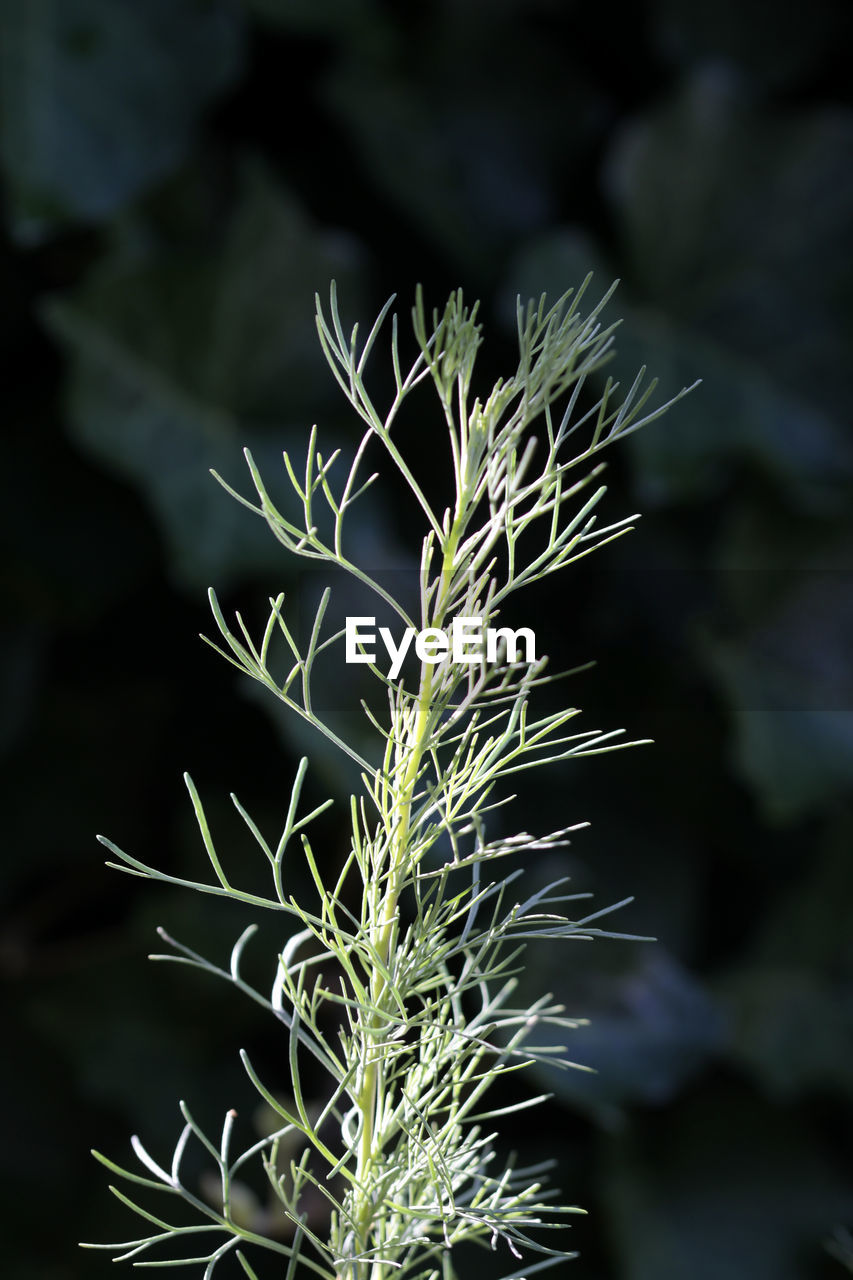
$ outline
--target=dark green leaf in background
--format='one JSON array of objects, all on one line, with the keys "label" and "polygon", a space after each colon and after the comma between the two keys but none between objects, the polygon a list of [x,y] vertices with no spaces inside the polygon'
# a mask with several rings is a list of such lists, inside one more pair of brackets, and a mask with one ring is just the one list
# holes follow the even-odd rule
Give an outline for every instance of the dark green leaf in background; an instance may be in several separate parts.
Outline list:
[{"label": "dark green leaf in background", "polygon": [[[639,367],[646,365],[659,381],[662,401],[701,377],[703,385],[693,394],[689,410],[674,427],[663,429],[652,424],[632,439],[630,444],[638,463],[636,478],[640,498],[644,504],[707,498],[717,494],[730,478],[734,459],[749,458],[802,489],[814,469],[821,480],[836,476],[838,433],[812,409],[795,403],[775,389],[768,376],[657,308],[632,297],[629,283],[623,283],[610,309],[613,315],[622,317],[617,340],[617,359],[606,371],[628,386]],[[530,240],[512,264],[504,291],[504,311],[513,317],[515,298],[561,291],[595,272],[594,293],[616,274],[592,239],[577,228],[567,227]]]},{"label": "dark green leaf in background", "polygon": [[239,7],[227,0],[1,0],[0,74],[2,114],[0,152],[10,192],[13,232],[24,243],[44,239],[70,221],[104,220],[129,202],[143,187],[173,170],[184,157],[195,123],[207,103],[230,83],[241,69],[244,39]]},{"label": "dark green leaf in background", "polygon": [[[73,299],[51,302],[45,315],[71,355],[70,423],[78,443],[137,484],[152,503],[172,547],[176,576],[194,586],[225,585],[232,574],[282,566],[282,551],[264,524],[227,497],[208,473],[212,467],[243,492],[251,491],[240,450],[249,446],[273,485],[282,473],[281,448],[302,449],[314,415],[336,396],[311,325],[304,320],[313,313],[313,295],[336,277],[349,306],[358,307],[359,250],[351,238],[314,229],[288,193],[254,165],[247,170],[240,195],[221,242],[194,250],[185,243],[163,244],[143,224],[124,233]],[[327,433],[324,438],[327,456],[334,446]]]},{"label": "dark green leaf in background", "polygon": [[793,820],[845,794],[853,776],[853,671],[849,660],[853,647],[853,556],[848,534],[840,530],[831,537],[828,522],[803,521],[790,512],[754,501],[747,506],[732,506],[717,560],[722,599],[730,611],[727,624],[706,635],[699,647],[729,701],[737,731],[736,764],[771,820]]},{"label": "dark green leaf in background", "polygon": [[681,93],[645,117],[627,123],[612,143],[605,170],[606,188],[627,259],[630,286],[646,304],[772,378],[780,390],[791,392],[830,416],[853,399],[853,370],[846,356],[853,327],[853,275],[848,250],[853,210],[853,113],[842,108],[771,114],[730,74],[715,69],[690,78]]},{"label": "dark green leaf in background", "polygon": [[770,1098],[788,1101],[816,1092],[839,1091],[848,1097],[853,1096],[853,982],[835,988],[826,974],[809,972],[791,960],[786,964],[757,966],[739,971],[724,988],[733,1017],[734,1060],[749,1069]]},{"label": "dark green leaf in background", "polygon": [[[589,82],[580,58],[567,75],[565,62],[555,58],[547,39],[512,22],[512,6],[474,4],[439,6],[431,22],[406,42],[390,25],[383,38],[353,41],[326,80],[324,98],[351,136],[376,184],[404,217],[437,249],[446,254],[466,281],[492,280],[503,253],[515,237],[532,233],[555,216],[548,172],[580,154],[605,116],[606,103]],[[528,92],[531,81],[538,87],[535,95]]]},{"label": "dark green leaf in background", "polygon": [[[739,772],[754,790],[768,817],[777,821],[792,820],[849,791],[853,769],[853,706],[848,699],[841,705],[827,705],[820,697],[820,672],[809,668],[808,655],[785,652],[796,635],[793,623],[788,630],[747,639],[735,646],[721,641],[709,642],[707,656],[731,702],[737,738],[734,759]],[[812,654],[819,664],[831,646],[823,638]],[[766,652],[766,646],[776,641],[782,652]],[[828,583],[825,590],[834,593],[836,582]]]}]

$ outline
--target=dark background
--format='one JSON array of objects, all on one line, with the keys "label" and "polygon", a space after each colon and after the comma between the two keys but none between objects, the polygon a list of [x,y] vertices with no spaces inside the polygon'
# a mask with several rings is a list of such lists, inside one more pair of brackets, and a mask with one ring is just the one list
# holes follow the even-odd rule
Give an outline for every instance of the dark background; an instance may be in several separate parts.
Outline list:
[{"label": "dark background", "polygon": [[[338,797],[314,844],[330,869],[345,849],[348,776],[332,753],[247,690],[196,636],[210,627],[205,588],[257,618],[270,591],[300,591],[294,568],[268,531],[209,479],[210,466],[246,490],[240,447],[250,444],[275,488],[284,446],[300,458],[310,423],[347,448],[357,429],[321,359],[313,330],[313,292],[336,277],[346,319],[368,321],[393,290],[404,321],[418,280],[436,307],[456,285],[483,302],[482,384],[511,371],[514,295],[557,295],[595,270],[590,299],[622,277],[609,317],[623,316],[619,368],[629,377],[645,361],[667,392],[702,376],[701,389],[611,458],[606,514],[644,513],[637,531],[530,595],[529,615],[558,666],[596,657],[598,666],[567,686],[587,725],[655,739],[657,745],[525,775],[507,830],[593,823],[531,877],[565,873],[600,904],[635,895],[612,925],[658,942],[569,944],[529,955],[530,991],[550,988],[592,1026],[574,1034],[571,1054],[599,1071],[548,1080],[556,1099],[507,1133],[527,1157],[558,1154],[560,1186],[591,1214],[572,1229],[583,1280],[810,1280],[845,1274],[825,1244],[853,1215],[853,660],[853,434],[853,128],[849,0],[645,0],[624,8],[547,0],[398,4],[348,0],[0,0],[3,447],[2,744],[3,1274],[21,1280],[114,1275],[106,1256],[76,1250],[77,1239],[120,1239],[138,1232],[87,1152],[93,1144],[123,1163],[134,1131],[163,1159],[180,1131],[179,1096],[212,1124],[235,1104],[248,1141],[257,1122],[235,1052],[250,1043],[286,1088],[285,1046],[229,988],[145,960],[158,924],[221,963],[247,919],[229,904],[132,880],[104,868],[96,830],[173,874],[205,874],[181,771],[191,770],[240,883],[259,872],[226,800],[233,789],[270,834],[283,816],[298,753],[310,752],[309,798]],[[406,564],[421,536],[387,469],[353,521],[357,546],[373,564]],[[446,472],[444,430],[423,405],[398,427],[401,447],[434,493]]]}]

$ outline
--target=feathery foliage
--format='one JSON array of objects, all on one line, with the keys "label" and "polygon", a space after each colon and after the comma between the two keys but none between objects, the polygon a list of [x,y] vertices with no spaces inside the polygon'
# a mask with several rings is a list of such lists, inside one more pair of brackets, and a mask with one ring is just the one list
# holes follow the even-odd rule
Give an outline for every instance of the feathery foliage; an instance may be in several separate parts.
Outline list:
[{"label": "feathery foliage", "polygon": [[[331,1280],[383,1280],[391,1274],[429,1280],[454,1278],[453,1247],[462,1241],[508,1249],[510,1280],[574,1256],[544,1235],[580,1209],[552,1203],[542,1168],[499,1167],[493,1121],[543,1100],[536,1096],[498,1107],[488,1093],[497,1080],[539,1059],[570,1067],[561,1050],[535,1044],[535,1028],[577,1026],[547,995],[532,1004],[514,1004],[522,951],[528,939],[573,940],[603,935],[596,923],[612,906],[574,920],[564,915],[563,880],[527,896],[517,891],[518,871],[501,874],[502,859],[563,845],[572,829],[487,839],[486,814],[511,798],[497,794],[498,783],[524,770],[627,746],[616,731],[575,730],[576,708],[538,717],[530,708],[536,689],[547,681],[545,658],[518,665],[503,646],[494,662],[421,662],[415,678],[389,678],[373,660],[367,668],[384,689],[386,715],[363,706],[377,737],[375,759],[348,744],[314,706],[312,675],[317,655],[341,642],[343,632],[325,635],[326,590],[304,645],[287,622],[284,596],[272,600],[264,632],[254,637],[239,615],[231,625],[210,591],[221,654],[332,741],[358,765],[364,789],[352,797],[350,850],[333,883],[322,877],[306,828],[332,801],[304,814],[299,806],[308,761],[300,761],[280,839],[271,845],[235,796],[232,800],[270,867],[269,896],[239,889],[218,853],[197,788],[185,778],[214,879],[205,883],[178,879],[143,863],[101,836],[120,870],[283,913],[293,921],[269,993],[247,983],[240,962],[255,925],[241,935],[222,968],[160,931],[170,959],[225,979],[265,1008],[281,1025],[288,1056],[288,1103],[281,1102],[282,1080],[263,1080],[247,1054],[240,1055],[253,1086],[279,1119],[275,1133],[232,1155],[233,1110],[214,1142],[181,1103],[184,1124],[168,1169],[132,1139],[143,1174],[96,1157],[124,1181],[183,1200],[198,1216],[193,1225],[167,1222],[115,1187],[115,1194],[149,1223],[149,1233],[120,1245],[98,1245],[135,1260],[159,1243],[177,1248],[136,1265],[204,1264],[205,1280],[231,1249],[251,1280],[258,1276],[241,1246],[254,1245],[279,1255],[286,1280],[310,1272]],[[333,285],[328,313],[317,303],[318,336],[332,373],[366,428],[341,484],[335,481],[339,452],[324,458],[312,428],[303,469],[284,454],[285,469],[303,512],[297,523],[278,510],[247,451],[255,497],[233,496],[264,520],[289,553],[348,571],[407,627],[446,632],[455,617],[476,618],[491,628],[507,598],[628,531],[630,519],[599,527],[595,510],[602,496],[600,452],[668,409],[646,407],[654,388],[642,369],[626,393],[596,377],[611,354],[614,327],[599,319],[612,290],[585,316],[580,309],[588,282],[549,307],[544,299],[518,308],[519,367],[482,400],[471,390],[481,328],[459,291],[429,319],[419,290],[412,315],[418,356],[404,372],[395,316],[391,318],[392,403],[380,414],[365,384],[365,368],[392,306],[387,303],[363,343],[343,329]],[[402,476],[424,518],[417,618],[348,553],[347,513],[376,477],[363,477],[364,454],[377,439]],[[393,430],[411,390],[431,381],[447,427],[455,496],[452,507],[436,512],[408,465]],[[236,1176],[251,1162],[260,1162],[291,1229],[278,1237],[248,1226],[235,1204]],[[182,1158],[188,1143],[198,1142],[218,1171],[217,1196],[200,1195],[182,1180]],[[286,858],[304,856],[314,882],[314,901],[298,902],[288,887]],[[322,1235],[308,1223],[306,1192],[328,1204],[328,1230]],[[323,1106],[310,1105],[302,1081],[310,1065],[312,1098],[322,1081]],[[185,1257],[197,1234],[205,1251],[197,1258]]]}]

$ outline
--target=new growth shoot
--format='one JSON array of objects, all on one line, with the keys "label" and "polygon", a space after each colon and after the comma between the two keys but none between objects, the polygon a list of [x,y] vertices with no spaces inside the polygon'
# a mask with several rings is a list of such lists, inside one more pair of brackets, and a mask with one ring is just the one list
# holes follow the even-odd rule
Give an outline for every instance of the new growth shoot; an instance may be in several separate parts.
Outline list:
[{"label": "new growth shoot", "polygon": [[[317,332],[331,370],[365,429],[347,468],[337,451],[325,458],[312,428],[303,466],[284,454],[285,468],[302,512],[294,521],[277,509],[250,454],[246,455],[255,494],[233,496],[265,522],[290,554],[349,572],[393,615],[409,639],[416,678],[403,677],[401,660],[379,664],[375,645],[364,645],[369,614],[326,635],[326,590],[304,645],[297,642],[283,595],[271,600],[266,628],[255,636],[239,616],[232,625],[210,592],[220,654],[357,761],[363,786],[350,800],[350,851],[331,876],[323,876],[306,829],[326,805],[303,814],[300,799],[308,761],[300,761],[279,840],[270,844],[236,797],[233,802],[269,866],[270,894],[242,891],[219,855],[196,787],[185,779],[214,878],[205,884],[169,877],[101,838],[121,870],[276,911],[288,930],[268,992],[248,985],[240,961],[254,926],[237,939],[229,963],[219,966],[162,932],[170,958],[226,980],[263,1006],[281,1027],[281,1067],[264,1080],[246,1053],[241,1056],[250,1083],[277,1116],[277,1130],[234,1155],[235,1112],[227,1109],[220,1137],[208,1137],[182,1102],[184,1124],[169,1164],[161,1164],[134,1138],[141,1173],[96,1156],[134,1192],[114,1191],[145,1223],[141,1237],[103,1248],[158,1266],[197,1260],[206,1279],[232,1250],[249,1280],[314,1274],[329,1280],[455,1280],[459,1245],[468,1242],[501,1252],[509,1280],[573,1257],[554,1234],[578,1208],[553,1203],[541,1168],[500,1167],[493,1142],[503,1115],[543,1101],[535,1095],[498,1107],[489,1092],[502,1076],[541,1060],[568,1067],[563,1050],[534,1043],[537,1026],[569,1031],[578,1024],[546,995],[529,1005],[514,1003],[524,944],[530,939],[569,940],[603,935],[595,922],[610,908],[572,920],[562,880],[527,896],[501,864],[509,855],[554,849],[576,828],[489,839],[488,814],[506,799],[496,789],[517,773],[625,746],[618,733],[576,729],[577,708],[536,716],[531,695],[551,677],[525,636],[501,635],[498,613],[517,589],[556,573],[627,531],[631,518],[599,527],[601,452],[670,408],[648,406],[654,387],[642,369],[626,392],[598,375],[612,354],[613,330],[600,317],[613,289],[585,315],[580,311],[589,281],[549,307],[544,298],[517,309],[519,365],[482,400],[472,389],[481,328],[459,291],[429,318],[419,290],[412,316],[418,355],[408,369],[401,362],[397,323],[389,300],[364,340],[343,328],[333,285],[328,310],[317,304]],[[423,520],[417,616],[349,555],[347,514],[376,477],[364,474],[365,456],[376,443],[399,471]],[[343,669],[345,647],[384,690],[384,716],[364,707],[376,736],[369,758],[342,737],[314,706],[312,676],[317,656],[336,645]],[[446,436],[454,493],[452,505],[436,511],[404,458],[398,418],[415,386],[431,383]],[[284,1226],[274,1232],[236,1210],[236,1193],[252,1164],[260,1165]],[[365,369],[389,318],[393,394],[381,411],[365,386]],[[182,1173],[184,1151],[197,1142],[218,1174],[215,1197],[188,1184]],[[135,1200],[138,1187],[192,1207],[193,1225],[151,1211]],[[458,621],[499,637],[483,655],[454,649]],[[306,860],[315,887],[311,901],[297,902],[288,884],[288,862]],[[279,1260],[260,1273],[263,1252]]]}]

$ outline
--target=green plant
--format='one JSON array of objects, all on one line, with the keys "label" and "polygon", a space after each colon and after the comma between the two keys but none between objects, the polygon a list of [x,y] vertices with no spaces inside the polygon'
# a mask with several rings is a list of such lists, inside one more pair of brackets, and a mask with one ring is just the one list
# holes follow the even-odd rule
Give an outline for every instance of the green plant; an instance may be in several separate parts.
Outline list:
[{"label": "green plant", "polygon": [[[573,921],[562,915],[562,881],[520,899],[514,896],[518,872],[490,875],[506,857],[562,845],[571,827],[545,835],[487,839],[485,815],[511,797],[494,795],[499,782],[524,770],[617,748],[618,732],[574,731],[575,708],[536,717],[530,699],[547,680],[544,659],[517,665],[503,646],[492,662],[421,661],[414,688],[367,663],[387,698],[386,717],[364,705],[379,742],[378,762],[364,757],[319,714],[312,700],[312,671],[318,657],[344,635],[322,636],[329,591],[325,590],[304,647],[295,639],[279,595],[257,642],[239,616],[235,632],[210,592],[224,656],[329,738],[359,766],[364,792],[351,796],[351,849],[332,881],[323,880],[305,828],[326,806],[298,815],[307,760],[299,765],[281,838],[271,845],[235,797],[235,805],[268,862],[274,891],[268,898],[236,888],[218,856],[198,792],[185,778],[215,882],[198,884],[158,872],[102,838],[121,870],[269,909],[293,921],[269,996],[245,982],[239,963],[254,926],[240,936],[224,969],[161,932],[173,959],[226,979],[268,1009],[283,1026],[289,1061],[286,1104],[242,1054],[251,1083],[279,1119],[276,1131],[232,1157],[233,1110],[227,1113],[219,1142],[212,1142],[181,1103],[185,1123],[168,1170],[132,1139],[144,1173],[125,1170],[100,1154],[98,1160],[127,1181],[184,1201],[202,1218],[191,1225],[166,1222],[114,1187],[115,1194],[152,1226],[151,1234],[109,1248],[135,1259],[155,1243],[177,1243],[178,1255],[149,1265],[179,1264],[196,1234],[215,1241],[199,1258],[206,1278],[232,1248],[249,1278],[257,1275],[239,1245],[256,1244],[282,1257],[288,1280],[302,1268],[332,1280],[383,1280],[388,1274],[453,1278],[452,1247],[463,1241],[508,1248],[514,1277],[574,1256],[540,1237],[579,1209],[551,1203],[539,1168],[496,1167],[491,1121],[542,1100],[531,1096],[499,1108],[489,1104],[489,1087],[509,1072],[562,1052],[530,1042],[536,1026],[577,1026],[548,996],[520,1008],[512,1003],[522,950],[529,939],[579,939],[603,934],[593,923],[612,907]],[[365,450],[377,438],[405,480],[426,522],[419,573],[419,625],[442,634],[455,617],[477,618],[488,628],[513,592],[570,564],[628,530],[628,520],[597,528],[600,465],[572,474],[613,443],[660,415],[668,405],[643,413],[655,383],[644,386],[644,370],[619,402],[609,378],[586,403],[581,398],[610,356],[614,326],[602,327],[599,317],[613,289],[584,318],[578,309],[587,285],[548,308],[544,299],[518,309],[519,365],[483,399],[471,397],[480,326],[457,292],[429,325],[420,291],[412,314],[418,353],[407,373],[401,367],[396,318],[392,319],[393,400],[384,418],[364,384],[365,366],[392,304],[386,304],[362,346],[342,328],[333,285],[328,319],[318,301],[317,329],[330,368],[366,428],[341,490],[332,490],[334,456],[323,458],[312,430],[303,477],[283,458],[303,515],[297,524],[277,510],[250,455],[246,455],[258,500],[233,496],[263,518],[290,553],[346,569],[408,628],[418,629],[399,599],[346,554],[346,512],[374,479],[359,480]],[[392,436],[392,427],[411,390],[425,380],[434,385],[448,431],[455,495],[452,509],[436,514]],[[259,1158],[292,1232],[280,1239],[248,1227],[236,1205],[237,1174]],[[183,1153],[197,1139],[219,1171],[219,1198],[194,1193],[180,1177]],[[314,881],[316,902],[303,905],[288,892],[284,862],[296,834]],[[324,1196],[330,1213],[323,1237],[306,1221],[305,1191]],[[307,1102],[302,1080],[308,1062],[321,1073],[326,1093],[319,1111]],[[546,534],[538,551],[530,548],[526,535],[538,525]],[[528,430],[538,420],[545,432],[538,446]],[[534,1265],[520,1263],[526,1250],[541,1256]],[[289,654],[285,675],[277,644]]]}]

